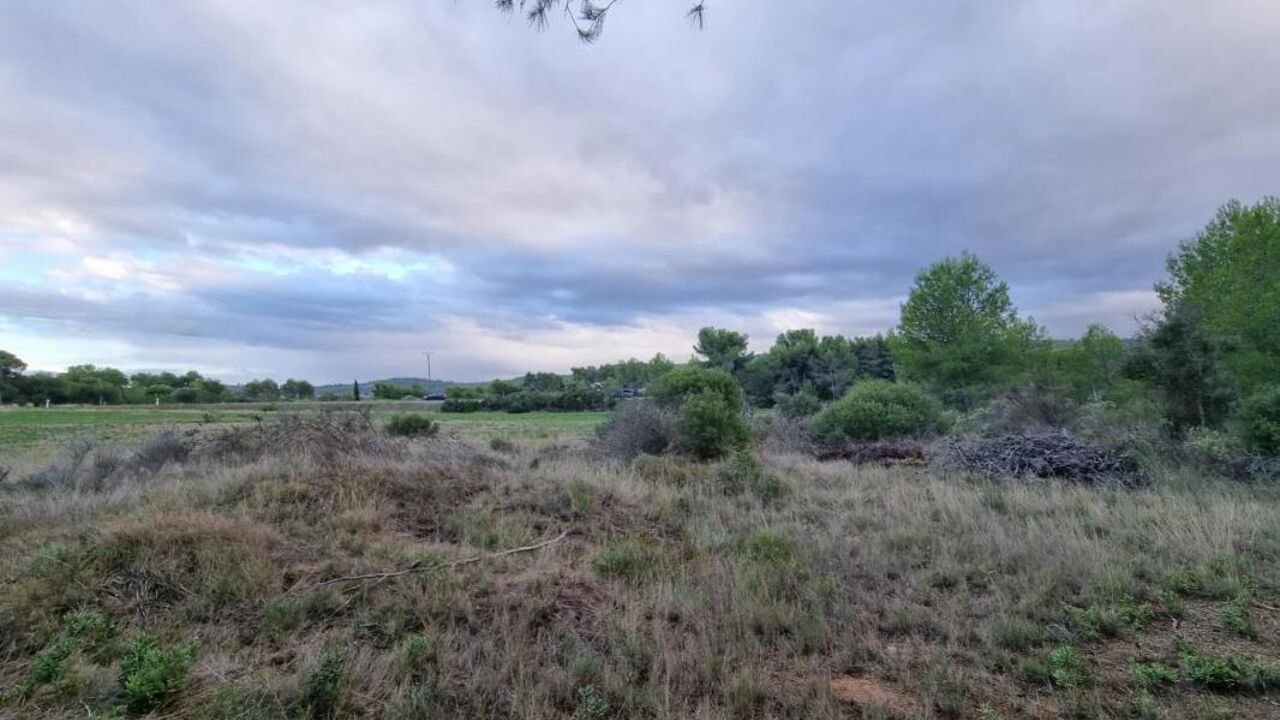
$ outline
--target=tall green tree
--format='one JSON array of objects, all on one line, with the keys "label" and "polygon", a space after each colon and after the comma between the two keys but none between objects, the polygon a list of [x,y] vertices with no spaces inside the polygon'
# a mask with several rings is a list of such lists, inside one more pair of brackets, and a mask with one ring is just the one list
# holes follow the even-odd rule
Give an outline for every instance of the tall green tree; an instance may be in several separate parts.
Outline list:
[{"label": "tall green tree", "polygon": [[1167,260],[1169,278],[1155,287],[1164,304],[1167,317],[1177,318],[1184,306],[1195,316],[1200,331],[1225,349],[1222,360],[1233,381],[1244,391],[1280,378],[1280,198],[1269,197],[1251,206],[1233,200],[1220,209],[1214,219],[1193,239],[1184,242]]},{"label": "tall green tree", "polygon": [[703,358],[704,363],[707,367],[718,368],[734,375],[750,360],[747,352],[748,338],[746,334],[730,330],[704,326],[698,333],[697,342],[693,348],[695,353]]},{"label": "tall green tree", "polygon": [[1180,429],[1198,425],[1217,426],[1226,419],[1235,393],[1224,369],[1223,359],[1229,350],[1205,330],[1196,309],[1189,304],[1175,304],[1158,321],[1145,329],[1125,371],[1132,377],[1147,381],[1157,388],[1163,396],[1166,414],[1175,427]]},{"label": "tall green tree", "polygon": [[900,371],[909,378],[923,383],[946,404],[962,409],[972,409],[991,396],[1002,384],[1011,380],[1024,365],[1028,354],[1043,340],[1042,332],[1034,322],[1020,319],[1010,297],[1007,284],[1000,280],[993,269],[974,255],[966,253],[957,258],[949,257],[937,262],[920,272],[901,311],[900,323],[889,340]]},{"label": "tall green tree", "polygon": [[0,350],[0,403],[7,401],[13,402],[18,400],[18,382],[23,372],[27,369],[27,364],[11,352]]}]

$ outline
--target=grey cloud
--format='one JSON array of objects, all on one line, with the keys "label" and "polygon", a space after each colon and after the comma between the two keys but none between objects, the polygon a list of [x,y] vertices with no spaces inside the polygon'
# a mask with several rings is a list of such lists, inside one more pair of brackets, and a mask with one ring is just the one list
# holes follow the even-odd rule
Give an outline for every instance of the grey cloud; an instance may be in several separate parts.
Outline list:
[{"label": "grey cloud", "polygon": [[144,337],[192,335],[289,349],[328,348],[342,332],[413,332],[420,317],[461,317],[497,331],[567,322],[624,328],[642,318],[725,312],[747,317],[785,308],[819,309],[900,296],[919,267],[945,254],[971,250],[991,261],[1014,288],[1016,300],[1059,334],[1075,333],[1089,311],[1119,325],[1162,271],[1162,257],[1226,200],[1274,193],[1280,180],[1280,89],[1269,73],[1280,64],[1280,10],[1241,0],[1216,3],[1144,1],[1091,7],[1041,0],[1025,3],[737,3],[717,9],[706,32],[690,32],[663,3],[619,4],[601,43],[585,48],[554,28],[541,35],[502,18],[486,2],[422,3],[387,0],[353,6],[122,3],[108,6],[17,4],[0,11],[0,237],[57,232],[46,218],[71,216],[89,228],[72,239],[85,251],[157,252],[231,265],[250,248],[441,254],[457,269],[447,289],[422,272],[398,283],[379,278],[334,278],[321,271],[214,286],[193,282],[131,314],[126,283],[101,303],[60,296],[51,288],[2,291],[0,317],[92,323],[141,346]]}]

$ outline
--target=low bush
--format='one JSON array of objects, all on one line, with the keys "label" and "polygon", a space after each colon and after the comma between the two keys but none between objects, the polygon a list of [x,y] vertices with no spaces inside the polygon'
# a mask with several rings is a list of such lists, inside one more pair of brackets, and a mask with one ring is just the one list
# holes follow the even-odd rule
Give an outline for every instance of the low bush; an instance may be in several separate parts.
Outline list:
[{"label": "low bush", "polygon": [[775,407],[783,417],[792,420],[810,417],[822,410],[822,402],[814,393],[807,388],[802,388],[800,392],[793,394],[787,394],[779,393],[774,396]]},{"label": "low bush", "polygon": [[694,457],[706,460],[719,458],[746,447],[750,433],[739,408],[726,401],[724,395],[716,389],[708,388],[684,401],[677,414],[676,425],[681,449]]},{"label": "low bush", "polygon": [[193,644],[181,644],[166,648],[161,647],[151,635],[141,635],[127,647],[120,661],[120,683],[124,693],[126,706],[131,712],[139,714],[147,713],[164,705],[185,688],[189,672],[197,654],[197,646]]},{"label": "low bush", "polygon": [[594,446],[598,452],[608,459],[625,462],[630,461],[643,454],[659,455],[667,451],[677,443],[675,413],[648,400],[630,400],[620,404],[609,419],[598,428]]},{"label": "low bush", "polygon": [[1280,688],[1280,665],[1247,657],[1231,652],[1221,655],[1203,653],[1185,646],[1179,651],[1187,678],[1200,687],[1215,692],[1263,692]]},{"label": "low bush", "polygon": [[814,433],[823,440],[832,443],[844,440],[878,440],[926,435],[941,428],[942,406],[916,386],[876,379],[859,381],[841,398],[830,405],[815,417],[813,424]]},{"label": "low bush", "polygon": [[463,398],[448,398],[441,403],[440,412],[455,413],[472,413],[481,410],[481,401],[477,399]]},{"label": "low bush", "polygon": [[303,699],[310,717],[316,720],[326,720],[335,716],[341,701],[345,674],[345,658],[336,652],[326,652],[305,679],[303,686]]},{"label": "low bush", "polygon": [[694,397],[708,393],[713,393],[719,396],[727,407],[735,413],[741,412],[743,405],[741,390],[733,376],[723,370],[692,364],[679,367],[663,376],[650,387],[649,392],[660,405],[673,408],[681,406]]},{"label": "low bush", "polygon": [[1280,385],[1272,385],[1256,392],[1241,402],[1236,419],[1242,439],[1250,452],[1266,456],[1280,456]]},{"label": "low bush", "polygon": [[390,435],[406,437],[433,437],[439,432],[439,424],[427,416],[420,414],[398,414],[391,417],[386,424],[386,430]]}]

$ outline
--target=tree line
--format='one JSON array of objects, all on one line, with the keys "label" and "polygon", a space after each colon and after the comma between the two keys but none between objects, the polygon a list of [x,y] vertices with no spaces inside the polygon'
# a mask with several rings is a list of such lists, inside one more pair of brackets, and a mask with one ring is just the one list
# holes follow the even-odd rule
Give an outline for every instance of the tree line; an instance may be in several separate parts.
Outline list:
[{"label": "tree line", "polygon": [[316,398],[315,386],[305,380],[288,379],[283,384],[271,379],[253,380],[235,389],[218,380],[204,376],[193,370],[179,375],[171,372],[126,374],[119,369],[88,364],[72,366],[62,373],[42,372],[26,373],[27,364],[11,352],[0,350],[0,403],[43,405],[47,404],[146,404],[167,403],[190,404],[254,401],[304,400]]}]

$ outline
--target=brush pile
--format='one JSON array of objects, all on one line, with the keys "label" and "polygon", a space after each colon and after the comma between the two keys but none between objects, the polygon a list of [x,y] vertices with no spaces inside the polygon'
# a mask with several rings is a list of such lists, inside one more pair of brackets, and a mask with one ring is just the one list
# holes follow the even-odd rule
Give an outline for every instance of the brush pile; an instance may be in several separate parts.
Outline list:
[{"label": "brush pile", "polygon": [[943,445],[939,459],[942,467],[992,478],[1021,480],[1031,478],[1046,479],[1055,478],[1086,484],[1136,484],[1136,475],[1130,459],[1123,453],[1084,442],[1064,430],[1016,433],[987,438],[965,437],[952,438]]}]

